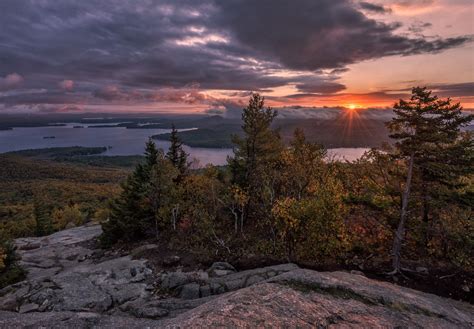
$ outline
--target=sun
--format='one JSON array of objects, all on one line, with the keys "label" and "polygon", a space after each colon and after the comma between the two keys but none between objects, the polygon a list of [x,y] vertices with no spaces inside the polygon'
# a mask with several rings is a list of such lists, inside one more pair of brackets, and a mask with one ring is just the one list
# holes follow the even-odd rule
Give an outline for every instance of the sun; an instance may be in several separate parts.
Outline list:
[{"label": "sun", "polygon": [[348,107],[350,110],[355,110],[358,106],[355,104],[349,104]]}]

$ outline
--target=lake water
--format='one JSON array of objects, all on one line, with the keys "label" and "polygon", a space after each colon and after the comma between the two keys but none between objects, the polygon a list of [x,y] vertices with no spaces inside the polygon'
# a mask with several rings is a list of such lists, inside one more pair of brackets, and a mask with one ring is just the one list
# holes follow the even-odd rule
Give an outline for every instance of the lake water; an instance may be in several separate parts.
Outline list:
[{"label": "lake water", "polygon": [[[56,127],[52,126],[48,127],[16,128],[12,130],[0,131],[0,153],[29,149],[75,146],[94,147],[103,146],[110,147],[103,155],[139,155],[143,153],[145,143],[150,136],[170,132],[170,129],[127,129],[123,127],[99,128],[86,128],[93,125],[89,124],[68,123],[66,126]],[[218,149],[189,147],[185,146],[185,150],[191,157],[196,159],[201,166],[210,163],[216,165],[221,165],[226,163],[227,156],[232,155],[232,149]],[[345,160],[352,161],[360,157],[367,149],[363,148],[340,148],[328,150],[328,156],[338,160]],[[169,146],[169,142],[165,141],[155,140],[157,147],[162,148],[166,150]],[[74,125],[80,125],[86,127],[84,128],[73,128]],[[55,138],[44,139],[48,136],[55,136]]]}]

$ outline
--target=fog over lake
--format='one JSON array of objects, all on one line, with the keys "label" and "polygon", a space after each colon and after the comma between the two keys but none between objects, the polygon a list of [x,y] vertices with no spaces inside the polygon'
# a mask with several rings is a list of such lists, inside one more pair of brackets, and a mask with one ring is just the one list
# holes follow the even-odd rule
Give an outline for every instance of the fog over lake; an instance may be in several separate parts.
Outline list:
[{"label": "fog over lake", "polygon": [[[125,127],[95,128],[86,128],[95,124],[89,124],[69,123],[65,126],[34,127],[24,128],[14,128],[11,130],[0,131],[0,153],[29,149],[34,149],[56,147],[78,146],[91,147],[110,147],[103,155],[139,155],[143,154],[144,144],[150,136],[158,134],[169,133],[171,129],[126,129]],[[210,163],[216,165],[221,165],[226,163],[226,159],[228,155],[232,155],[232,149],[216,149],[191,147],[185,146],[185,150],[189,154],[191,158],[196,158],[201,166]],[[360,157],[367,149],[363,148],[337,148],[328,150],[328,156],[338,160],[342,159],[352,161]],[[169,141],[154,140],[158,148],[162,148],[166,150],[169,146]],[[84,126],[84,128],[72,128],[76,125]],[[45,138],[43,137],[56,137],[54,138]]]}]

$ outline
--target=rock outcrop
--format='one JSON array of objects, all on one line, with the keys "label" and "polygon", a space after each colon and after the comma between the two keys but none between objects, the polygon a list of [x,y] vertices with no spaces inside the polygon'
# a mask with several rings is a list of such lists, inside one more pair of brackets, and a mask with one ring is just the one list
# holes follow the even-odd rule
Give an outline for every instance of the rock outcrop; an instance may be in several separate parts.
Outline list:
[{"label": "rock outcrop", "polygon": [[27,280],[6,288],[0,291],[0,308],[24,313],[36,311],[86,311],[103,313],[130,300],[143,297],[149,295],[147,279],[151,278],[152,271],[148,267],[145,260],[132,260],[129,256],[100,261],[94,258],[95,252],[91,247],[87,247],[87,243],[102,233],[99,225],[68,229],[43,238],[24,238],[16,241],[21,259],[20,265],[28,271]]},{"label": "rock outcrop", "polygon": [[[206,272],[202,271],[184,273],[182,272],[176,272],[166,273],[161,276],[161,288],[168,290],[173,290],[179,293],[181,298],[186,299],[193,299],[205,297],[212,295],[217,295],[247,287],[266,280],[280,274],[294,270],[298,268],[295,264],[285,264],[272,266],[239,272],[232,270],[216,269],[227,263],[214,263]],[[228,263],[227,267],[232,266]],[[212,276],[208,276],[210,272]]]},{"label": "rock outcrop", "polygon": [[[300,269],[295,264],[286,264],[239,272],[228,263],[216,263],[206,271],[155,273],[149,267],[146,260],[123,256],[109,255],[95,248],[92,242],[101,232],[99,225],[74,228],[56,233],[48,237],[18,239],[17,243],[22,259],[21,264],[29,271],[27,280],[0,290],[0,328],[25,327],[61,328],[68,327],[80,328],[181,327],[241,327],[368,328],[472,328],[474,324],[474,307],[468,304],[369,279],[362,275],[343,272],[318,272]],[[157,249],[154,245],[148,245],[144,250]]]}]

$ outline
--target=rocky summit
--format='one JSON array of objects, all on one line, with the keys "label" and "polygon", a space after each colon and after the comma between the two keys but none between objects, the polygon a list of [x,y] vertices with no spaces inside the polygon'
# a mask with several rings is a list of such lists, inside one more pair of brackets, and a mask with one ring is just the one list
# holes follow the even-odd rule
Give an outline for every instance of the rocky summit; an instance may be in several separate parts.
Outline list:
[{"label": "rocky summit", "polygon": [[[93,241],[102,233],[99,225],[93,225],[69,229],[41,238],[24,238],[15,240],[21,259],[20,263],[28,272],[26,280],[0,290],[0,328],[66,328],[132,328],[244,327],[359,328],[472,328],[474,324],[474,307],[468,304],[369,279],[361,275],[342,272],[318,272],[299,268],[293,264],[285,264],[238,272],[232,265],[224,262],[214,263],[209,269],[190,272],[175,271],[155,273],[146,260],[139,258],[140,252],[135,252],[133,257],[120,255],[98,249]],[[147,245],[146,250],[152,250],[154,245]]]}]

